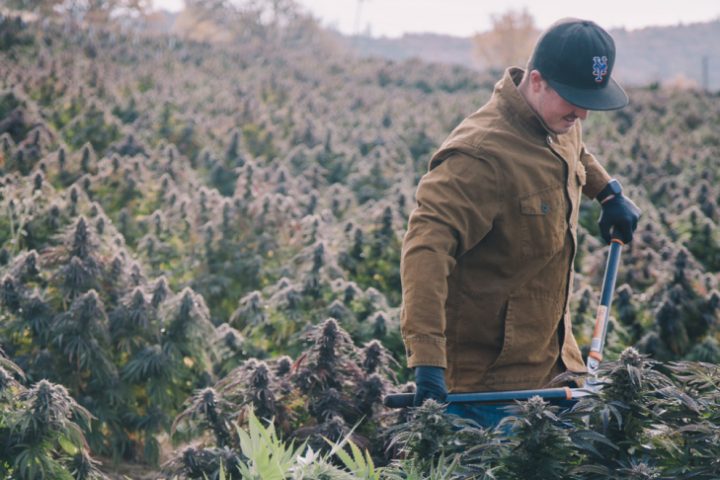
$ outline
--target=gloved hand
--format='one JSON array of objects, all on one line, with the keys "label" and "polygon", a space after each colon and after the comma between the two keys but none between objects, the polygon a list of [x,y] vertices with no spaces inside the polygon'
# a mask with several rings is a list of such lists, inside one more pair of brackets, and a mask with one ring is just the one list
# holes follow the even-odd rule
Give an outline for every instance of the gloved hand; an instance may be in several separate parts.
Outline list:
[{"label": "gloved hand", "polygon": [[640,209],[629,199],[620,193],[613,196],[601,204],[602,211],[598,220],[601,234],[605,242],[609,244],[611,241],[611,236],[614,236],[626,244],[631,242],[641,213]]},{"label": "gloved hand", "polygon": [[440,367],[428,366],[417,366],[415,369],[415,376],[416,390],[413,405],[420,406],[426,399],[431,398],[440,402],[445,402],[447,395],[444,374],[444,369]]}]

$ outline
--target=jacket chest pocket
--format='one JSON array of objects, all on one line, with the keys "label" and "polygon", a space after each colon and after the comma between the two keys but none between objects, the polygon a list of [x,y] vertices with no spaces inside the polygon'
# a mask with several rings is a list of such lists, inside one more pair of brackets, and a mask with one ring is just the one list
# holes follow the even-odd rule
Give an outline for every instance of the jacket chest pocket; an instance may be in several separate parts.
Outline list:
[{"label": "jacket chest pocket", "polygon": [[561,250],[564,244],[565,233],[567,228],[565,192],[562,186],[557,186],[520,198],[519,231],[522,242],[522,254],[524,258],[529,258],[552,255]]}]

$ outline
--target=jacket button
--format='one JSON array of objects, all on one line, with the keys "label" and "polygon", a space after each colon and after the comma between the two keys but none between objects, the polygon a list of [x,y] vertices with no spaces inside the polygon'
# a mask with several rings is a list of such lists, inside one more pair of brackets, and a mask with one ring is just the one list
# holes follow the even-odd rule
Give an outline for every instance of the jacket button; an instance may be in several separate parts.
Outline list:
[{"label": "jacket button", "polygon": [[553,140],[551,136],[549,134],[547,137],[547,142],[548,144],[552,144],[553,142]]},{"label": "jacket button", "polygon": [[541,211],[543,214],[547,214],[550,210],[550,205],[544,202],[542,203],[541,204]]}]

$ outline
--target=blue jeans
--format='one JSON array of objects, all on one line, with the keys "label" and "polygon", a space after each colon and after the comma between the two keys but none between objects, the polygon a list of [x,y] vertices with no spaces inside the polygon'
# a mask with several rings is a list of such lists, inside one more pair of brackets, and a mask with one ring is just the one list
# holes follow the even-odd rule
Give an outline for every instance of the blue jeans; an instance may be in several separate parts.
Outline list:
[{"label": "blue jeans", "polygon": [[[501,420],[506,417],[512,415],[512,410],[506,408],[513,406],[513,403],[507,404],[473,403],[465,402],[460,403],[450,403],[447,408],[447,413],[452,414],[468,419],[472,420],[482,427],[491,429],[497,427]],[[569,410],[577,402],[573,400],[561,400],[550,402],[554,405],[560,407],[560,413]]]}]

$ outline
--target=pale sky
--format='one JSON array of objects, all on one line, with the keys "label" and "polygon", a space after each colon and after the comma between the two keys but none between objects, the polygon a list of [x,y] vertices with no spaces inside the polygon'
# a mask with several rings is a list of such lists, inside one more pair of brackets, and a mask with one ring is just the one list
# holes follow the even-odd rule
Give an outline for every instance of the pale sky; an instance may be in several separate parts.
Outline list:
[{"label": "pale sky", "polygon": [[[500,1],[478,0],[296,0],[324,24],[347,34],[369,31],[375,36],[400,36],[404,33],[430,32],[466,36],[489,29],[491,15],[502,13],[510,9],[520,10],[526,7],[540,28],[547,27],[557,19],[568,16],[590,19],[607,29],[618,27],[633,29],[649,26],[708,21],[720,18],[720,0],[537,0],[533,2],[526,0],[504,0]],[[176,10],[182,8],[183,0],[154,0],[157,6]]]}]

